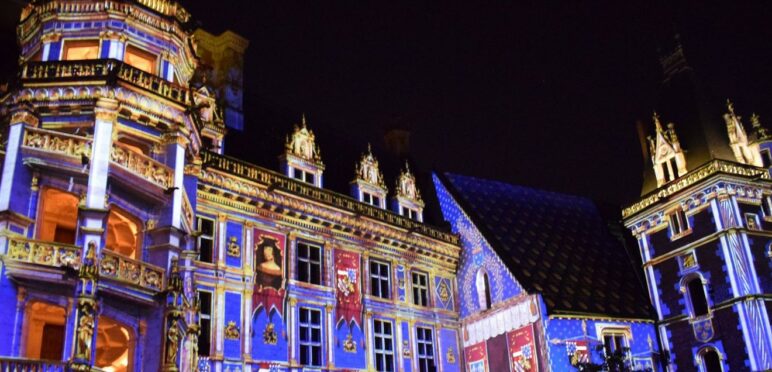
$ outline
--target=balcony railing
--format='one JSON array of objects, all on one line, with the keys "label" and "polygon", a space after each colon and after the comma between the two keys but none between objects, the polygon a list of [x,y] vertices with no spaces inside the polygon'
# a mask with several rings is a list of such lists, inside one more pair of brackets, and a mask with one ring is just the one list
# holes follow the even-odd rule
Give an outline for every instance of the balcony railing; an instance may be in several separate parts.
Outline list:
[{"label": "balcony railing", "polygon": [[118,281],[154,291],[158,291],[162,289],[164,281],[164,269],[153,265],[129,258],[107,250],[103,250],[101,259],[99,263],[99,273],[101,278],[110,278]]},{"label": "balcony railing", "polygon": [[142,178],[163,188],[167,188],[171,186],[173,182],[173,170],[165,165],[120,143],[114,143],[110,156],[113,163]]},{"label": "balcony railing", "polygon": [[53,267],[69,267],[75,269],[79,269],[81,262],[81,247],[67,244],[26,239],[21,237],[8,237],[8,250],[5,258],[17,261]]},{"label": "balcony railing", "polygon": [[84,137],[53,131],[36,128],[28,127],[25,131],[23,147],[80,158],[81,155],[91,156],[91,139]]},{"label": "balcony railing", "polygon": [[31,82],[72,81],[70,80],[86,81],[90,80],[103,82],[103,84],[112,85],[115,81],[120,80],[186,106],[190,101],[190,95],[188,89],[168,81],[158,76],[138,69],[119,60],[105,59],[99,60],[56,61],[36,62],[27,62],[23,67],[21,73],[22,81]]},{"label": "balcony railing", "polygon": [[18,358],[0,357],[0,372],[63,372],[68,370],[66,364],[60,361],[38,360]]}]

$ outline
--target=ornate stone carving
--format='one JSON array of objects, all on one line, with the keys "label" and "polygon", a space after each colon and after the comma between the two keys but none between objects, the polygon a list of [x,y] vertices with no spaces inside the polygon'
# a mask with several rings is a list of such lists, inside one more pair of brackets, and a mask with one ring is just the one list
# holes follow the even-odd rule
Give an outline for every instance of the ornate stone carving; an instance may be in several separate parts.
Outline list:
[{"label": "ornate stone carving", "polygon": [[173,173],[172,169],[157,161],[145,155],[135,152],[121,143],[114,143],[112,149],[110,156],[111,161],[125,168],[134,174],[139,176],[144,179],[165,188],[170,187],[173,179]]},{"label": "ornate stone carving", "polygon": [[23,147],[61,154],[76,157],[87,156],[91,156],[91,140],[87,138],[46,130],[40,129],[26,128],[24,138]]},{"label": "ornate stone carving", "polygon": [[95,305],[92,299],[80,299],[78,306],[78,314],[77,331],[75,353],[76,358],[90,360],[91,356],[91,346],[92,346],[95,321]]},{"label": "ornate stone carving", "polygon": [[727,99],[727,108],[728,112],[723,116],[726,123],[728,135],[730,142],[729,144],[738,162],[758,166],[762,166],[762,162],[758,148],[751,148],[750,143],[740,116],[736,115],[733,103]]},{"label": "ornate stone carving", "polygon": [[234,340],[238,340],[240,337],[240,330],[238,326],[236,325],[235,321],[228,321],[228,322],[224,330],[225,339]]},{"label": "ornate stone carving", "polygon": [[423,206],[423,202],[419,191],[416,186],[415,176],[410,171],[408,163],[406,161],[405,166],[398,178],[396,185],[396,193],[398,197],[402,197]]},{"label": "ornate stone carving", "polygon": [[226,251],[228,256],[236,257],[240,257],[241,248],[239,244],[238,245],[237,237],[233,236],[231,236],[228,243],[227,247],[227,251]]},{"label": "ornate stone carving", "polygon": [[379,168],[379,163],[372,153],[370,144],[368,144],[367,153],[363,154],[358,164],[355,165],[356,180],[365,182],[371,185],[376,186],[386,191],[387,189],[381,172]]},{"label": "ornate stone carving", "polygon": [[343,348],[344,352],[352,353],[356,353],[357,349],[356,343],[353,339],[353,337],[351,333],[349,333],[343,343]]},{"label": "ornate stone carving", "polygon": [[270,323],[267,323],[265,328],[263,332],[263,340],[266,345],[276,345],[278,340],[274,324],[269,322]]},{"label": "ornate stone carving", "polygon": [[449,364],[455,364],[456,360],[456,356],[454,351],[452,347],[449,347],[446,354],[446,359]]},{"label": "ornate stone carving", "polygon": [[291,136],[287,138],[285,149],[287,154],[290,154],[305,160],[320,164],[322,163],[321,159],[320,150],[315,142],[315,136],[313,132],[307,128],[307,125],[305,115],[303,115],[301,121],[301,126],[295,125]]},{"label": "ornate stone carving", "polygon": [[169,328],[167,332],[166,347],[166,363],[170,365],[176,365],[179,345],[179,331],[175,321],[173,321]]}]

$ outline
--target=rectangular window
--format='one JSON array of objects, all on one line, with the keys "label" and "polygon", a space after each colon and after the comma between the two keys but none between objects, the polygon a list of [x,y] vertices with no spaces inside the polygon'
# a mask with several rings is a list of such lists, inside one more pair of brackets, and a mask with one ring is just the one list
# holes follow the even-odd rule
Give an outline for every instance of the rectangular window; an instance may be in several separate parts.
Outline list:
[{"label": "rectangular window", "polygon": [[297,280],[303,282],[319,285],[322,285],[322,272],[321,267],[322,253],[322,249],[321,247],[302,242],[297,242]]},{"label": "rectangular window", "polygon": [[417,211],[414,210],[406,207],[402,207],[402,215],[412,220],[417,220],[418,215]]},{"label": "rectangular window", "polygon": [[744,218],[745,216],[746,227],[747,229],[752,230],[761,230],[758,219],[758,216],[754,213],[745,213]]},{"label": "rectangular window", "polygon": [[763,165],[764,168],[768,168],[772,167],[772,155],[768,149],[762,149],[760,152],[761,157]]},{"label": "rectangular window", "polygon": [[211,330],[212,300],[212,292],[200,291],[198,292],[200,311],[200,334],[198,338],[198,354],[201,356],[209,356],[210,352]]},{"label": "rectangular window", "polygon": [[766,195],[762,198],[761,203],[761,205],[762,211],[765,217],[772,218],[772,196]]},{"label": "rectangular window", "polygon": [[434,360],[433,338],[432,329],[428,328],[418,327],[416,330],[417,335],[416,339],[417,347],[417,352],[419,372],[436,372],[436,368]]},{"label": "rectangular window", "polygon": [[374,296],[386,299],[390,299],[390,269],[388,264],[376,261],[371,261],[370,264],[371,294]]},{"label": "rectangular window", "polygon": [[298,180],[314,185],[315,185],[315,176],[313,173],[309,172],[303,170],[298,168],[294,168],[293,174],[294,173],[293,177]]},{"label": "rectangular window", "polygon": [[124,61],[134,67],[143,71],[153,74],[155,74],[157,57],[151,53],[131,45],[127,45],[124,56]]},{"label": "rectangular window", "polygon": [[607,356],[617,353],[625,354],[627,352],[625,348],[629,347],[626,335],[623,330],[603,330],[602,333],[602,338],[603,342],[604,350]]},{"label": "rectangular window", "polygon": [[197,217],[197,229],[200,234],[197,239],[199,254],[199,261],[203,262],[212,263],[213,261],[214,240],[215,222],[211,219],[203,217]]},{"label": "rectangular window", "polygon": [[300,364],[302,365],[318,367],[322,365],[322,343],[321,320],[321,311],[315,309],[303,308],[299,308],[299,328]]},{"label": "rectangular window", "polygon": [[669,222],[671,237],[676,237],[681,234],[689,230],[688,218],[686,216],[683,210],[679,208],[673,212],[669,216]]},{"label": "rectangular window", "polygon": [[678,174],[678,170],[677,163],[675,157],[671,157],[668,161],[667,163],[668,175],[668,181],[672,181],[676,179]]},{"label": "rectangular window", "polygon": [[374,346],[375,366],[377,371],[382,372],[394,372],[394,355],[393,332],[392,323],[388,321],[374,320],[373,326],[374,342]]},{"label": "rectangular window", "polygon": [[378,207],[380,207],[380,198],[370,193],[364,192],[362,192],[362,201],[365,203]]},{"label": "rectangular window", "polygon": [[63,60],[90,60],[99,58],[99,40],[65,40],[64,43],[63,55]]},{"label": "rectangular window", "polygon": [[428,306],[428,279],[426,274],[414,272],[413,271],[412,276],[413,304],[420,306]]}]

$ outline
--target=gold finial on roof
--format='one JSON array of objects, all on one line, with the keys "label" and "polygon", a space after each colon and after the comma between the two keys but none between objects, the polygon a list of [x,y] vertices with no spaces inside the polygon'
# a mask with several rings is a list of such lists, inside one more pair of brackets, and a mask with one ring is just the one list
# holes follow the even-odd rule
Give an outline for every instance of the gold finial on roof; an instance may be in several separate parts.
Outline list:
[{"label": "gold finial on roof", "polygon": [[655,110],[653,113],[653,120],[655,124],[656,130],[659,133],[663,131],[663,130],[658,113]]}]

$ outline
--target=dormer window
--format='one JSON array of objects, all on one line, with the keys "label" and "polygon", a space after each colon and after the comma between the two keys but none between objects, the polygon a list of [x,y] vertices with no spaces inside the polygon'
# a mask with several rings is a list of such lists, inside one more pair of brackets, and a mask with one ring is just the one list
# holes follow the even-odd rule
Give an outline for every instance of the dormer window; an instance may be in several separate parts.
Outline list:
[{"label": "dormer window", "polygon": [[377,160],[372,153],[370,145],[368,144],[367,152],[363,154],[360,160],[355,166],[355,177],[351,183],[351,191],[353,196],[362,202],[377,207],[382,208],[385,206],[384,201],[388,191],[383,180],[383,176],[379,168]]},{"label": "dormer window", "polygon": [[324,169],[324,164],[322,163],[319,149],[315,142],[315,136],[313,132],[307,128],[305,116],[303,116],[300,125],[295,125],[292,133],[287,139],[284,152],[280,157],[280,164],[282,168],[286,170],[287,176],[318,187],[322,187],[322,173]]},{"label": "dormer window", "polygon": [[648,137],[652,161],[658,187],[675,180],[686,173],[686,160],[675,131],[673,123],[669,123],[666,131],[662,126],[656,113],[653,118],[657,134],[653,137]]},{"label": "dormer window", "polygon": [[763,168],[768,168],[772,167],[772,154],[771,154],[769,149],[762,149],[760,152],[762,163]]},{"label": "dormer window", "polygon": [[373,194],[366,192],[362,192],[362,200],[363,202],[374,206],[379,207],[381,206],[381,199],[378,197],[373,195]]},{"label": "dormer window", "polygon": [[298,168],[294,168],[293,171],[293,178],[310,184],[315,185],[315,175],[312,173]]},{"label": "dormer window", "polygon": [[402,207],[401,215],[413,220],[418,220],[418,212],[412,209],[404,207]]},{"label": "dormer window", "polygon": [[671,239],[676,239],[682,236],[687,234],[690,230],[689,221],[682,208],[678,208],[668,215],[670,231]]}]

